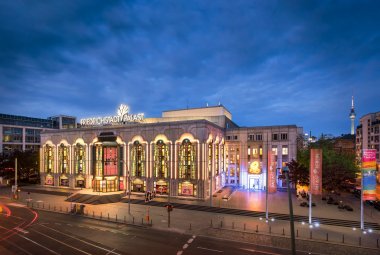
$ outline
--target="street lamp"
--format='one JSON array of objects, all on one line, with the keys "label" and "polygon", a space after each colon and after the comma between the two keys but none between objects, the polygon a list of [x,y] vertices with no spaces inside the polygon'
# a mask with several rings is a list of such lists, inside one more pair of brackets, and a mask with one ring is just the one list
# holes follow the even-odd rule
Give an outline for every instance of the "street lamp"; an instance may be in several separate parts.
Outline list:
[{"label": "street lamp", "polygon": [[286,166],[284,166],[283,169],[283,173],[285,174],[286,178],[288,194],[289,205],[290,221],[291,239],[291,245],[292,255],[295,255],[296,253],[295,242],[294,223],[293,210],[292,203],[290,186],[289,177],[289,168]]}]

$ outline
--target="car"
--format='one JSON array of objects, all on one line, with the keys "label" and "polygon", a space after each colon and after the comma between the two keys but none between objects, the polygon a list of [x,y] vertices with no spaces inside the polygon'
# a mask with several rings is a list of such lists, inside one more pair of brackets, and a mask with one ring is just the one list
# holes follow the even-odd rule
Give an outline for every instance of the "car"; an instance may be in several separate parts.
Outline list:
[{"label": "car", "polygon": [[379,210],[380,212],[380,201],[378,200],[379,201],[374,201],[373,205],[375,209]]}]

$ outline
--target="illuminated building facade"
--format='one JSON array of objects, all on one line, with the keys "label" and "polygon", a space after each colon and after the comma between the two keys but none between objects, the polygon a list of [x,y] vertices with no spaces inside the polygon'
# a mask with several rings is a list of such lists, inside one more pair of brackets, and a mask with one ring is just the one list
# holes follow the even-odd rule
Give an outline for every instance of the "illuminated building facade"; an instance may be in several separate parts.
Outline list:
[{"label": "illuminated building facade", "polygon": [[181,196],[205,199],[225,185],[231,185],[254,189],[265,189],[264,181],[266,169],[266,149],[270,148],[278,150],[278,165],[296,157],[297,135],[302,134],[302,129],[295,126],[288,126],[239,128],[233,121],[230,113],[224,106],[220,106],[169,111],[163,112],[162,118],[144,118],[143,114],[129,114],[127,106],[121,105],[116,116],[89,118],[80,120],[81,128],[73,129],[46,131],[41,134],[41,184],[54,186],[90,188],[99,192],[111,192],[129,190],[137,194],[155,190],[157,194],[179,197]]}]

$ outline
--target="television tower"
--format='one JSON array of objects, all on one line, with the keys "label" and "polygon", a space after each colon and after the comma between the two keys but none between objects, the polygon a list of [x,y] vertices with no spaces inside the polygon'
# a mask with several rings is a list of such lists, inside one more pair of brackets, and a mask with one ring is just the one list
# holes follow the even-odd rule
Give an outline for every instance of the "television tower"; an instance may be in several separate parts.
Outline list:
[{"label": "television tower", "polygon": [[351,121],[351,135],[354,135],[355,133],[355,120],[356,114],[354,108],[354,98],[352,95],[352,101],[351,110],[349,116],[349,117]]}]

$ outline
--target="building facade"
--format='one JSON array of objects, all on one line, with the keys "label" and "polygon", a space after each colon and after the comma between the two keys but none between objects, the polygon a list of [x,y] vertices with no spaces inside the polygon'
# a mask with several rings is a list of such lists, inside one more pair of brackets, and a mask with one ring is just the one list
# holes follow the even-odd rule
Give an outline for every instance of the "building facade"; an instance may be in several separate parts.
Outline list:
[{"label": "building facade", "polygon": [[267,164],[267,151],[271,150],[275,154],[277,166],[281,167],[283,162],[287,162],[296,157],[298,138],[303,134],[302,129],[294,125],[284,126],[239,128],[232,120],[232,114],[223,106],[164,111],[161,118],[143,118],[142,114],[129,114],[127,106],[121,105],[116,116],[82,119],[80,123],[81,128],[45,131],[41,133],[41,184],[54,186],[91,188],[95,191],[106,192],[129,190],[138,193],[153,191],[163,195],[182,196],[205,199],[225,185],[230,185],[259,190],[265,189],[265,180]]},{"label": "building facade", "polygon": [[357,127],[356,132],[356,154],[358,162],[361,162],[362,152],[363,149],[376,149],[376,158],[379,169],[380,163],[379,151],[380,145],[380,112],[371,113],[367,114],[360,118],[360,123]]},{"label": "building facade", "polygon": [[0,114],[0,154],[9,154],[16,150],[20,151],[31,150],[38,151],[41,143],[40,136],[41,131],[46,130],[50,130],[62,128],[76,128],[76,118],[68,116],[56,116],[45,119],[22,116],[4,114]]}]

